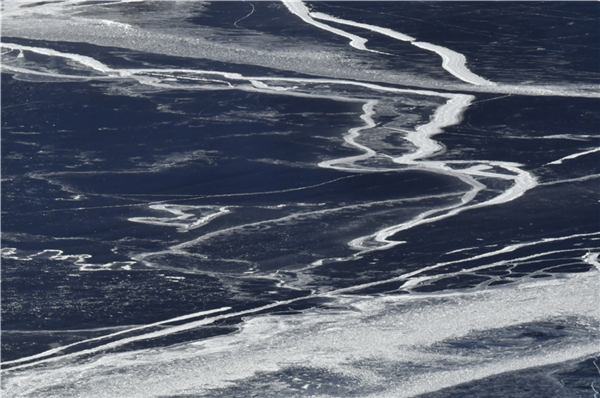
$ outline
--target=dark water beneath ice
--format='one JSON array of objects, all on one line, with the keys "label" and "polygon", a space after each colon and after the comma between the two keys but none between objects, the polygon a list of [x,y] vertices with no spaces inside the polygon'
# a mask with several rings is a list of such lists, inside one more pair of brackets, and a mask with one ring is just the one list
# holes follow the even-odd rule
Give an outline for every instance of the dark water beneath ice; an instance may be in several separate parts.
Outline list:
[{"label": "dark water beneath ice", "polygon": [[313,13],[305,15],[300,3],[177,2],[23,3],[5,5],[2,38],[2,391],[5,396],[171,397],[192,396],[416,396],[433,397],[534,396],[555,397],[596,396],[600,385],[598,366],[598,244],[599,108],[598,5],[594,3],[491,3],[337,2],[308,4]]}]

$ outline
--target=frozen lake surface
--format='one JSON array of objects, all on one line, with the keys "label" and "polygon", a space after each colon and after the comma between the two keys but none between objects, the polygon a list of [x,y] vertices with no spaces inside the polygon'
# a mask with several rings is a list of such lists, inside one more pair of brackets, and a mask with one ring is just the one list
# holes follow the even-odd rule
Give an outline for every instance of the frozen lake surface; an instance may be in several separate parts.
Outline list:
[{"label": "frozen lake surface", "polygon": [[20,0],[2,4],[2,396],[9,397],[596,397],[600,396],[599,180],[600,176],[600,4],[591,2],[512,3],[472,2],[356,2],[36,1]]}]

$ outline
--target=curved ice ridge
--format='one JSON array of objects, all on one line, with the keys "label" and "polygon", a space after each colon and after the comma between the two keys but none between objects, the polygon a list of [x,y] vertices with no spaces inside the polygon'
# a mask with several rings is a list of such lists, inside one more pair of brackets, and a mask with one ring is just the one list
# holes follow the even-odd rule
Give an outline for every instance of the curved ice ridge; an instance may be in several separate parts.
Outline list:
[{"label": "curved ice ridge", "polygon": [[[223,307],[215,309],[193,313],[136,327],[130,328],[116,332],[54,348],[37,354],[15,360],[2,362],[2,365],[9,365],[38,360],[36,364],[45,363],[54,359],[40,360],[56,354],[68,349],[81,345],[112,338],[125,334],[129,334],[133,332],[165,325],[176,322],[187,321],[193,318],[229,311],[232,307]],[[111,348],[117,347],[129,343],[170,334],[174,333],[175,329],[171,329],[153,332],[139,336],[129,337],[91,349],[84,350],[77,352],[77,356],[88,354]],[[191,323],[187,323],[185,328],[179,328],[179,331],[197,327],[214,322],[214,319],[202,319],[204,320],[195,321]],[[16,369],[30,366],[28,365],[21,365],[11,368]]]},{"label": "curved ice ridge", "polygon": [[[152,381],[140,366],[149,366],[160,372],[171,366],[180,370],[168,369],[163,375],[188,382],[190,388],[197,380],[204,389],[221,381],[251,377],[258,364],[275,361],[279,370],[293,363],[299,363],[318,368],[328,364],[335,369],[343,370],[348,361],[348,352],[368,357],[382,337],[396,342],[399,334],[403,336],[404,345],[385,347],[386,354],[405,356],[393,358],[400,363],[409,357],[418,362],[432,360],[418,350],[473,332],[498,329],[529,322],[543,321],[560,316],[598,319],[598,308],[592,298],[598,295],[598,270],[550,280],[534,280],[517,284],[515,289],[496,289],[428,295],[372,297],[350,296],[345,294],[375,285],[367,284],[309,296],[337,299],[338,311],[309,310],[301,323],[296,319],[288,323],[285,316],[265,315],[246,320],[239,333],[214,338],[210,340],[181,345],[174,348],[160,348],[117,354],[109,354],[83,365],[73,361],[82,356],[103,352],[132,342],[153,339],[208,325],[218,321],[254,314],[307,299],[303,297],[279,301],[256,308],[234,312],[227,307],[182,316],[89,339],[6,363],[18,365],[2,371],[6,375],[15,371],[61,361],[61,365],[14,374],[6,380],[14,389],[27,388],[30,396],[38,388],[45,388],[75,379],[84,383],[106,371],[105,377],[120,376],[116,368],[127,369],[129,388],[140,385],[131,381],[130,376],[140,376]],[[564,345],[560,359],[547,351],[541,357],[538,348],[532,361],[503,363],[502,369],[489,368],[483,374],[461,371],[455,373],[456,378],[447,378],[444,385],[437,383],[422,383],[418,377],[410,380],[412,388],[423,388],[432,391],[506,371],[575,359],[598,353],[591,334],[589,339],[576,345]],[[545,239],[512,245],[466,259],[436,264],[436,267],[495,256],[527,247],[594,234],[582,234],[553,239]],[[417,277],[415,272],[377,283],[382,284],[395,280],[406,280],[405,287],[417,284],[429,277]],[[101,341],[99,346],[52,357],[61,351]],[[359,332],[361,337],[374,333],[378,337],[365,340],[376,343],[357,346],[354,334]],[[134,336],[127,334],[162,325],[171,327]],[[244,355],[253,367],[249,375],[243,371],[245,360],[240,361],[238,355]],[[473,271],[505,264],[504,259],[469,270]],[[484,367],[492,364],[487,353],[476,360]],[[154,385],[163,388],[173,388],[160,376]],[[182,379],[180,371],[193,369],[194,377]],[[589,253],[586,257],[588,262],[597,262],[598,253]],[[395,396],[412,396],[421,390],[409,393],[396,391]],[[95,388],[105,389],[113,383],[95,383]],[[376,349],[370,359],[382,357],[381,349]],[[234,362],[239,365],[224,374],[223,366],[231,367]],[[432,370],[431,376],[441,377],[447,373]],[[336,344],[321,355],[324,345]],[[81,378],[82,365],[87,372],[85,380]],[[119,337],[116,341],[101,343],[105,339]],[[35,379],[19,385],[19,380],[25,381],[29,376]],[[544,256],[552,251],[523,257]],[[131,356],[136,359],[136,367],[131,366]],[[215,356],[227,355],[223,360],[216,360]],[[383,360],[390,360],[389,355],[383,355]],[[165,390],[157,395],[169,395]],[[129,396],[144,396],[144,392]],[[598,333],[590,326],[590,333]],[[257,330],[257,322],[263,322]],[[295,347],[288,351],[290,343]],[[282,351],[288,355],[282,359]],[[233,355],[239,360],[232,362]],[[344,321],[335,318],[341,315]]]},{"label": "curved ice ridge", "polygon": [[[149,205],[150,209],[169,212],[175,217],[137,217],[129,218],[128,221],[161,226],[170,226],[177,227],[179,232],[185,232],[199,228],[207,224],[214,219],[231,211],[226,207],[221,207],[214,212],[214,206],[190,206],[163,204]],[[208,209],[208,214],[199,217],[195,217],[194,213],[186,213],[185,211],[197,210]]]},{"label": "curved ice ridge", "polygon": [[443,59],[442,67],[454,76],[465,82],[476,85],[485,85],[492,86],[497,84],[472,73],[466,66],[466,58],[464,55],[445,47],[425,42],[420,42],[412,37],[390,29],[368,24],[360,23],[335,17],[319,12],[310,12],[306,6],[301,2],[292,0],[281,0],[291,12],[299,17],[306,22],[320,28],[328,31],[351,39],[351,46],[360,50],[382,53],[382,52],[367,49],[365,45],[368,40],[318,22],[313,19],[318,19],[346,25],[358,27],[382,34],[397,40],[409,42],[415,46],[438,54]]},{"label": "curved ice ridge", "polygon": [[[145,325],[126,329],[113,333],[72,343],[68,345],[51,349],[34,355],[1,363],[5,365],[18,365],[0,372],[3,373],[36,366],[46,363],[66,360],[97,353],[116,348],[137,341],[143,341],[178,333],[208,325],[218,321],[259,313],[266,310],[287,305],[308,299],[305,296],[291,299],[279,301],[254,308],[230,313],[231,307],[225,307],[184,315]],[[433,277],[419,275],[438,268],[464,263],[472,262],[480,259],[496,257],[506,253],[511,253],[521,249],[580,238],[598,236],[600,232],[579,234],[554,238],[547,238],[505,246],[499,249],[458,260],[442,262],[381,281],[366,283],[322,293],[313,293],[308,298],[322,297],[327,298],[343,297],[347,293],[356,292],[379,285],[384,285],[393,282],[406,281],[400,288],[409,288]],[[124,335],[134,332],[182,321],[189,321],[166,329],[147,332],[139,335],[126,337],[94,347],[58,356],[52,356],[67,349]],[[445,274],[445,278],[479,271],[505,265],[508,261],[501,259],[483,265]],[[583,275],[593,279],[596,287],[598,283],[598,273],[600,266],[598,259],[599,253],[588,251],[582,258],[584,262],[595,266],[598,270]],[[569,250],[549,251],[541,251],[537,253],[510,259],[513,262],[543,257],[554,253],[572,251],[584,251],[586,248],[574,248]],[[226,313],[210,317],[206,316],[226,311]],[[598,317],[598,307],[594,306],[595,312]],[[588,305],[594,301],[586,298]],[[419,298],[408,298],[415,301]],[[559,294],[558,300],[563,301]],[[191,319],[205,317],[198,320]],[[539,285],[544,286],[542,281]],[[426,298],[427,294],[421,296]],[[552,282],[556,284],[561,282]]]},{"label": "curved ice ridge", "polygon": [[[529,321],[552,319],[556,314],[599,317],[595,298],[598,294],[598,272],[594,271],[578,275],[519,284],[515,289],[493,289],[473,293],[455,292],[443,296],[445,304],[434,306],[435,296],[419,295],[415,297],[394,296],[363,300],[358,295],[348,299],[349,315],[341,313],[305,311],[301,320],[290,321],[279,315],[258,316],[247,321],[239,333],[189,345],[118,354],[112,353],[82,364],[68,362],[87,354],[95,354],[134,342],[153,339],[208,325],[216,321],[249,315],[306,299],[297,298],[243,311],[229,313],[229,306],[165,320],[78,342],[4,364],[19,364],[5,372],[53,362],[61,365],[16,374],[5,380],[5,392],[12,388],[21,396],[60,391],[67,386],[73,394],[83,390],[82,396],[119,396],[140,397],[173,395],[173,389],[189,392],[200,382],[204,388],[250,377],[259,369],[266,372],[296,364],[342,372],[352,355],[363,355],[352,359],[370,361],[378,356],[396,361],[407,359],[418,365],[427,361],[447,358],[427,356],[417,350],[451,338],[466,335],[472,330],[492,330]],[[340,100],[363,101],[363,126],[350,129],[344,140],[363,154],[325,162],[321,166],[354,172],[398,170],[415,168],[456,176],[472,187],[456,206],[427,212],[410,221],[353,241],[356,248],[362,252],[389,247],[399,243],[387,239],[401,230],[454,215],[467,209],[504,203],[518,197],[536,185],[535,178],[514,163],[486,161],[427,161],[442,148],[432,137],[460,120],[460,116],[473,100],[471,96],[389,88],[373,84],[327,79],[287,79],[260,77],[250,78],[237,74],[201,71],[184,71],[189,73],[218,75],[251,84],[237,86],[225,81],[228,88],[284,95],[319,97],[262,83],[268,81],[349,84],[379,91],[442,96],[448,101],[437,109],[430,122],[413,130],[397,129],[416,149],[411,153],[396,157],[381,154],[360,142],[360,135],[375,126],[373,116],[378,103],[376,99],[354,99],[335,97]],[[429,371],[390,392],[394,396],[411,396],[510,371],[577,358],[599,352],[596,344],[582,343],[558,349],[536,350],[531,355],[513,356],[510,360],[486,356],[478,361],[463,360],[465,367],[457,370]],[[502,255],[526,248],[597,235],[593,233],[543,239],[510,245],[458,260],[442,262],[391,279],[311,296],[344,299],[344,294],[393,281],[405,281],[403,288],[415,286],[431,278],[423,275],[436,268],[490,259],[484,264],[443,276],[458,275],[503,265]],[[177,87],[143,73],[178,72],[182,70],[114,70],[88,57],[60,54],[111,77],[136,79],[142,84],[169,89]],[[472,204],[478,192],[486,187],[474,177],[505,179],[514,183],[511,187],[488,201]],[[37,256],[46,256],[50,259],[85,261],[88,255],[66,255],[60,250],[47,250],[19,258],[13,248],[3,248],[1,254],[23,260],[32,260]],[[165,206],[161,209],[173,213],[172,221],[154,221],[190,225],[189,209]],[[365,168],[358,163],[382,156],[398,168]],[[581,257],[583,261],[600,269],[597,252],[581,247],[568,251],[589,251]],[[549,250],[532,254],[528,251],[512,260],[527,260],[566,250]],[[410,309],[397,312],[394,304],[412,300]],[[48,358],[67,348],[81,349],[58,357]],[[157,331],[144,330],[176,322],[180,324]],[[98,342],[102,345],[82,350],[79,345]],[[373,375],[355,372],[354,376],[366,379]],[[403,336],[404,346],[398,348],[397,335]],[[589,153],[593,150],[560,159],[565,160]],[[124,335],[138,330],[143,333],[136,336]],[[43,73],[20,69],[24,73]],[[359,351],[355,343],[362,339]],[[426,310],[420,305],[427,301]]]},{"label": "curved ice ridge", "polygon": [[464,55],[444,47],[425,42],[420,42],[414,41],[410,44],[437,53],[443,59],[442,67],[459,79],[475,85],[496,85],[496,83],[487,80],[471,72],[466,66],[466,58]]},{"label": "curved ice ridge", "polygon": [[[382,281],[367,283],[337,290],[337,294],[359,291],[392,282],[408,281],[402,286],[415,285],[432,277],[421,276],[420,275],[434,270],[452,265],[463,264],[483,259],[492,258],[507,253],[512,253],[520,249],[566,241],[574,239],[592,237],[600,235],[600,232],[577,234],[552,238],[547,238],[539,240],[508,245],[496,250],[457,260],[441,262]],[[505,265],[507,261],[503,259],[497,261],[493,261],[477,267],[465,268],[455,272],[443,274],[443,277],[449,277],[466,274],[497,267]],[[559,251],[543,251],[530,255],[510,259],[515,262],[543,257],[554,253],[566,251],[563,250]],[[600,272],[600,264],[598,261],[598,253],[588,251],[582,258],[583,261],[596,267]],[[573,248],[568,251],[585,251],[585,248]]]},{"label": "curved ice ridge", "polygon": [[[355,163],[378,156],[388,158],[398,165],[426,170],[456,177],[471,186],[470,190],[464,194],[459,203],[445,208],[427,211],[409,221],[383,229],[373,234],[353,239],[348,245],[359,251],[354,257],[376,250],[386,250],[404,242],[389,239],[397,233],[416,226],[441,220],[458,214],[467,210],[505,203],[516,199],[537,185],[537,181],[533,175],[519,168],[520,164],[497,161],[436,161],[420,160],[434,155],[442,149],[441,145],[430,137],[442,132],[444,128],[459,123],[463,112],[475,97],[468,95],[454,94],[444,96],[449,98],[446,104],[438,108],[429,123],[417,127],[414,131],[389,128],[400,132],[407,141],[414,145],[416,149],[411,153],[396,157],[377,153],[372,149],[356,142],[361,131],[376,126],[371,116],[375,113],[373,109],[377,102],[372,100],[366,102],[363,108],[364,113],[361,117],[365,122],[364,126],[351,129],[344,138],[347,143],[364,152],[360,155],[323,162],[318,166],[348,171],[379,171],[375,169],[363,169]],[[478,203],[470,204],[486,186],[474,178],[475,176],[513,181],[513,185],[502,193],[488,200]],[[467,168],[453,169],[450,165],[473,165]],[[503,168],[504,172],[491,171],[495,168]],[[314,265],[321,265],[323,260],[318,260]]]},{"label": "curved ice ridge", "polygon": [[99,271],[113,269],[117,267],[124,270],[130,270],[132,265],[136,264],[136,261],[117,261],[101,264],[88,263],[87,260],[93,257],[89,254],[74,254],[66,255],[62,250],[54,249],[46,249],[36,253],[23,256],[19,256],[16,248],[9,247],[1,248],[1,257],[3,258],[24,261],[31,261],[35,259],[39,259],[46,258],[52,261],[73,261],[74,264],[78,265],[80,271]]},{"label": "curved ice ridge", "polygon": [[579,157],[598,152],[600,152],[600,148],[596,148],[594,149],[566,156],[560,159],[548,163],[545,165],[555,165],[562,164],[563,161],[568,160],[574,159]]},{"label": "curved ice ridge", "polygon": [[311,14],[303,2],[292,0],[283,0],[284,5],[294,14],[296,15],[306,22],[317,27],[330,32],[350,39],[350,45],[355,48],[364,51],[379,53],[381,52],[366,48],[365,44],[368,40],[361,37],[330,26],[316,21],[311,17]]},{"label": "curved ice ridge", "polygon": [[402,41],[412,42],[417,39],[399,32],[397,32],[391,29],[368,24],[360,23],[331,16],[330,15],[318,12],[309,12],[309,15],[314,18],[324,20],[341,24],[353,26],[358,27],[376,32],[393,38]]},{"label": "curved ice ridge", "polygon": [[[216,88],[212,82],[225,83],[217,89],[233,89],[266,93],[270,94],[329,99],[364,103],[362,118],[364,125],[350,129],[344,137],[345,142],[363,153],[354,156],[321,162],[318,166],[352,173],[397,171],[408,168],[424,170],[456,177],[471,187],[462,197],[459,203],[448,207],[428,211],[407,222],[385,228],[372,234],[356,238],[348,244],[357,251],[353,258],[372,251],[388,249],[404,242],[389,239],[398,232],[453,216],[466,210],[505,203],[514,200],[538,184],[533,175],[521,169],[519,163],[479,160],[467,161],[440,161],[426,160],[442,150],[442,146],[432,138],[446,127],[460,123],[463,111],[471,104],[474,97],[470,95],[437,92],[428,90],[403,89],[383,86],[378,84],[345,80],[315,78],[249,77],[234,73],[185,69],[113,69],[90,57],[2,42],[1,47],[22,51],[30,51],[70,59],[114,79],[133,79],[142,84],[164,89],[175,89],[179,86],[171,81],[178,79],[171,74],[189,74],[185,79],[205,82],[205,84],[185,85],[190,89],[212,90]],[[376,127],[373,117],[378,100],[330,95],[326,96],[299,92],[295,88],[270,86],[264,82],[277,82],[339,84],[361,87],[380,92],[393,93],[407,93],[446,98],[447,102],[436,110],[429,123],[419,126],[413,130],[383,127],[397,132],[416,148],[410,153],[396,157],[381,153],[358,141],[363,131]],[[471,203],[486,186],[474,177],[494,178],[513,182],[512,186],[494,198],[478,203]],[[359,163],[374,159],[387,161],[396,167],[366,167]],[[194,242],[207,238],[219,232],[214,232],[196,240],[178,245],[170,249],[178,251]],[[193,77],[202,75],[221,76],[229,81]],[[230,81],[243,81],[251,84],[233,85]],[[291,3],[296,8],[303,9],[299,3]],[[312,265],[319,265],[324,260],[319,260]],[[451,165],[461,165],[457,170]]]},{"label": "curved ice ridge", "polygon": [[19,57],[23,57],[23,50],[33,51],[39,54],[70,59],[84,66],[102,73],[110,74],[113,70],[113,69],[91,57],[75,54],[65,53],[50,49],[35,47],[24,46],[12,43],[1,43],[3,48],[5,47],[20,51]]}]

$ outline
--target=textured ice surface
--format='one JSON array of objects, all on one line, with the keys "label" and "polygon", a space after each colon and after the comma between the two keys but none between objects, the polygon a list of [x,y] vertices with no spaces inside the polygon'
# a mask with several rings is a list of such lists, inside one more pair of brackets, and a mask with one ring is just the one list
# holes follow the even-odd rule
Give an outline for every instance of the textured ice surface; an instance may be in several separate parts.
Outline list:
[{"label": "textured ice surface", "polygon": [[4,373],[5,396],[73,396],[106,397],[116,394],[130,397],[171,396],[190,394],[213,396],[227,396],[244,393],[258,393],[262,396],[275,396],[280,393],[302,396],[412,396],[442,389],[508,372],[584,359],[597,354],[599,331],[599,282],[597,272],[472,292],[410,296],[350,297],[339,296],[325,308],[292,315],[263,315],[246,319],[239,333],[171,347],[101,355],[88,359],[70,355],[48,363],[42,368],[27,368]]},{"label": "textured ice surface", "polygon": [[12,397],[263,397],[542,396],[569,397],[598,395],[598,293],[598,153],[598,5],[594,3],[535,4],[222,2],[177,1],[39,2],[25,0],[3,4],[2,81],[2,224],[3,396]]}]

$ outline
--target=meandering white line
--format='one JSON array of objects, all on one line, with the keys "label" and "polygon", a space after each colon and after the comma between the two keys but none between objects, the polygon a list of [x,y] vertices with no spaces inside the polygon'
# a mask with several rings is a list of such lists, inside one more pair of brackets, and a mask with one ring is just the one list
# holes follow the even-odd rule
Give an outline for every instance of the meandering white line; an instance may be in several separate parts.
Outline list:
[{"label": "meandering white line", "polygon": [[[151,209],[169,212],[175,215],[175,217],[164,218],[152,217],[137,217],[129,218],[128,221],[161,226],[170,226],[177,227],[179,232],[187,232],[201,227],[207,224],[214,219],[230,212],[227,207],[221,207],[215,211],[213,206],[191,206],[177,205],[162,203],[164,204],[156,204],[148,206]],[[184,212],[184,210],[200,210],[203,209],[213,210],[203,217],[194,218],[194,214]],[[191,218],[193,220],[185,222]]]},{"label": "meandering white line", "polygon": [[594,174],[590,175],[577,178],[567,179],[555,181],[540,183],[541,186],[555,185],[558,184],[576,182],[588,181],[588,180],[600,178],[600,174]]},{"label": "meandering white line", "polygon": [[[214,314],[215,313],[229,311],[232,307],[222,307],[220,308],[198,312],[140,326],[101,336],[73,343],[45,351],[41,353],[15,360],[2,362],[2,365],[9,365],[32,361],[33,360],[47,357],[73,347],[97,341],[105,340],[113,337],[170,323],[183,321],[202,316]],[[176,330],[171,328],[166,330],[123,339],[117,341],[109,344],[110,347],[116,347],[125,344],[129,342],[141,340],[141,336],[151,336],[143,339],[169,334]],[[100,350],[110,348],[106,345],[92,349],[80,351],[73,354],[69,354],[60,358],[84,355],[87,353],[96,352]],[[51,358],[46,360],[38,361],[34,363],[10,368],[17,369],[55,360],[59,358]]]},{"label": "meandering white line", "polygon": [[351,26],[353,26],[369,30],[391,37],[398,40],[403,41],[411,42],[417,39],[399,32],[397,32],[391,29],[368,24],[360,23],[331,16],[330,15],[318,12],[310,12],[309,15],[314,18]]},{"label": "meandering white line", "polygon": [[360,23],[335,17],[319,12],[309,12],[308,8],[300,1],[282,0],[290,11],[301,18],[306,22],[320,28],[342,36],[353,39],[350,45],[358,49],[367,51],[380,52],[367,49],[365,45],[367,40],[321,23],[314,21],[316,19],[362,28],[388,36],[397,40],[409,42],[415,46],[438,54],[442,59],[442,67],[457,78],[465,82],[476,85],[493,86],[496,84],[473,73],[466,66],[466,57],[462,54],[441,46],[419,41],[412,37],[390,29],[368,24]]},{"label": "meandering white line", "polygon": [[12,43],[1,43],[2,47],[10,48],[14,50],[27,51],[33,51],[39,54],[55,57],[67,58],[99,72],[107,74],[114,72],[113,69],[91,57],[77,54],[65,53],[46,48],[32,47],[24,46]]},{"label": "meandering white line", "polygon": [[[188,247],[192,247],[202,242],[218,236],[225,235],[236,231],[240,231],[248,228],[271,224],[275,224],[292,220],[307,218],[312,216],[329,214],[347,210],[362,208],[368,205],[360,203],[344,206],[290,214],[279,218],[263,220],[245,224],[237,225],[205,234],[193,240],[181,243],[171,247],[167,251],[142,254],[134,257],[135,260],[143,262],[145,258],[160,254],[180,252]],[[439,195],[430,195],[418,197],[395,199],[380,201],[370,202],[368,206],[388,204],[397,204],[407,202],[419,201],[426,199],[441,198],[455,196],[454,193]]]},{"label": "meandering white line", "polygon": [[[518,164],[508,162],[472,161],[467,162],[457,161],[430,161],[421,159],[430,157],[441,149],[441,145],[430,137],[441,132],[444,128],[461,122],[461,115],[475,97],[468,95],[455,94],[442,106],[438,108],[429,123],[417,127],[414,131],[398,130],[404,138],[417,148],[413,151],[396,158],[387,156],[396,164],[423,169],[437,173],[455,176],[472,187],[464,194],[459,203],[444,208],[427,211],[410,220],[352,240],[349,245],[358,252],[353,257],[358,257],[366,253],[377,250],[386,250],[405,242],[389,240],[394,234],[423,224],[435,222],[458,214],[467,210],[505,203],[514,200],[537,185],[536,179],[531,174],[520,169]],[[376,102],[371,102],[362,107],[365,113],[361,116],[366,123],[363,127],[351,129],[346,142],[365,152],[361,155],[334,160],[321,163],[320,167],[329,167],[349,171],[365,171],[355,163],[378,155],[375,151],[363,145],[356,143],[360,131],[374,127],[374,123],[371,117]],[[479,192],[487,187],[472,177],[479,176],[514,181],[513,185],[499,195],[486,201],[469,205],[476,197]],[[463,163],[476,164],[470,168],[453,169],[450,165]],[[493,167],[504,169],[507,173],[489,171]],[[323,262],[315,262],[316,266]]]},{"label": "meandering white line", "polygon": [[365,122],[366,125],[350,129],[348,134],[344,137],[345,142],[352,146],[365,152],[364,154],[350,157],[326,161],[319,163],[319,166],[325,168],[333,168],[341,170],[347,170],[356,171],[356,167],[341,167],[336,165],[341,164],[353,164],[359,161],[365,160],[376,155],[376,152],[367,146],[357,143],[356,140],[360,135],[360,131],[374,127],[375,123],[371,117],[375,113],[373,108],[379,102],[376,100],[368,100],[363,107],[363,115],[361,115],[361,119]]},{"label": "meandering white line", "polygon": [[570,155],[554,161],[548,163],[545,165],[555,165],[562,164],[563,161],[573,159],[593,153],[598,152],[600,152],[600,147],[594,149],[574,154]]},{"label": "meandering white line", "polygon": [[[473,100],[473,96],[461,94],[443,93],[426,90],[402,89],[382,86],[377,84],[345,80],[327,79],[264,77],[246,77],[236,73],[180,69],[112,69],[88,57],[83,58],[76,54],[65,54],[54,51],[49,52],[44,49],[8,44],[8,48],[30,51],[68,58],[115,77],[135,79],[141,83],[163,88],[178,88],[171,85],[160,82],[155,75],[167,76],[164,74],[220,75],[233,81],[238,80],[251,83],[253,85],[230,85],[229,89],[251,90],[274,94],[320,98],[324,96],[291,91],[283,91],[263,83],[269,81],[318,84],[336,84],[357,86],[381,92],[398,93],[406,93],[447,98],[447,102],[436,110],[429,123],[419,126],[414,130],[397,130],[417,149],[398,158],[378,153],[368,146],[358,142],[363,131],[376,127],[373,117],[378,100],[346,97],[328,96],[332,100],[359,101],[364,103],[361,118],[364,122],[363,126],[352,128],[344,138],[346,143],[363,152],[359,155],[322,162],[318,166],[352,172],[371,172],[398,171],[393,168],[365,167],[359,163],[377,156],[387,159],[400,166],[427,170],[456,177],[472,187],[463,197],[460,204],[443,209],[438,209],[423,213],[411,221],[387,228],[374,234],[358,238],[350,242],[350,246],[360,251],[357,255],[370,251],[387,249],[402,242],[387,240],[396,233],[415,226],[440,220],[470,209],[504,203],[520,196],[526,191],[536,186],[537,182],[532,175],[519,169],[519,165],[513,163],[481,161],[469,161],[474,166],[455,170],[450,166],[461,161],[431,161],[426,159],[440,151],[441,145],[430,137],[441,132],[444,128],[459,123],[463,113]],[[467,206],[485,186],[472,176],[478,176],[514,180],[514,185],[501,194],[487,201]],[[302,3],[289,3],[301,13],[308,11]],[[502,168],[510,173],[490,172],[492,166]],[[188,246],[192,241],[170,248],[176,251]]]},{"label": "meandering white line", "polygon": [[380,52],[366,48],[365,44],[368,40],[358,36],[330,26],[316,21],[312,18],[308,9],[303,2],[294,0],[282,0],[283,4],[293,13],[309,24],[338,35],[350,39],[350,45],[355,48],[363,51],[367,51],[377,53],[382,53]]},{"label": "meandering white line", "polygon": [[400,241],[393,241],[387,240],[399,232],[413,228],[417,226],[442,220],[451,217],[468,210],[506,203],[520,197],[527,191],[537,186],[537,181],[533,175],[520,169],[515,165],[505,162],[489,162],[492,164],[518,174],[511,176],[500,173],[489,173],[490,177],[513,180],[513,185],[499,195],[483,202],[467,205],[474,200],[479,192],[487,187],[473,178],[469,170],[454,170],[447,172],[449,168],[442,162],[421,162],[422,168],[436,172],[455,176],[473,187],[461,199],[461,203],[442,209],[431,210],[423,213],[411,220],[394,226],[383,229],[375,233],[355,239],[348,244],[359,252],[355,256],[357,257],[369,252],[377,250],[386,250],[404,242]]},{"label": "meandering white line", "polygon": [[442,148],[440,144],[430,137],[443,131],[443,128],[458,124],[461,120],[462,113],[470,104],[474,97],[470,95],[465,95],[457,94],[448,100],[446,104],[438,108],[435,112],[430,122],[424,125],[419,126],[413,131],[409,132],[405,138],[417,147],[416,151],[393,159],[394,162],[400,164],[415,164],[417,160],[432,156]]},{"label": "meandering white line", "polygon": [[248,3],[251,5],[252,9],[250,12],[250,13],[234,22],[234,26],[241,29],[237,24],[243,20],[249,17],[255,12],[255,8],[253,4],[252,3]]},{"label": "meandering white line", "polygon": [[436,53],[442,57],[442,67],[456,77],[463,81],[476,85],[483,85],[494,86],[496,84],[481,77],[471,72],[466,66],[466,59],[464,55],[444,47],[436,45],[430,43],[413,41],[413,45]]},{"label": "meandering white line", "polygon": [[[60,361],[100,352],[119,347],[137,341],[147,340],[189,330],[211,324],[216,321],[253,314],[310,298],[323,297],[338,297],[345,294],[392,282],[405,281],[404,287],[411,287],[429,279],[431,277],[418,275],[434,269],[449,265],[462,263],[495,256],[506,253],[513,252],[521,248],[571,239],[581,237],[591,237],[600,233],[588,233],[547,239],[510,245],[494,251],[459,260],[443,262],[395,277],[380,281],[362,284],[318,294],[286,300],[279,301],[259,307],[210,317],[161,330],[125,338],[96,347],[75,352],[58,357],[46,358],[67,348],[102,340],[135,331],[215,313],[229,311],[231,307],[224,307],[217,309],[195,313],[121,331],[107,335],[85,340],[27,357],[2,363],[6,365],[27,362],[38,359],[37,361],[16,366],[3,370],[2,373],[31,367],[46,363]],[[501,260],[488,264],[459,271],[450,275],[465,273],[506,265],[505,261]],[[598,253],[588,253],[583,259],[587,262],[597,266]],[[525,256],[516,260],[524,260],[541,257],[545,255],[561,251],[551,251]],[[571,249],[567,251],[585,250],[583,249]]]}]

